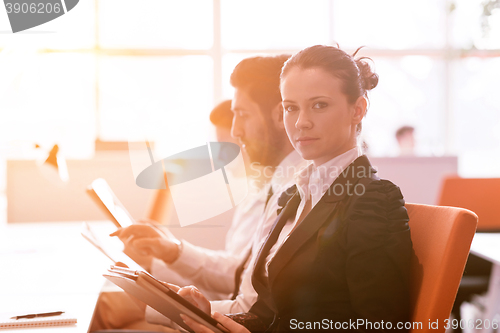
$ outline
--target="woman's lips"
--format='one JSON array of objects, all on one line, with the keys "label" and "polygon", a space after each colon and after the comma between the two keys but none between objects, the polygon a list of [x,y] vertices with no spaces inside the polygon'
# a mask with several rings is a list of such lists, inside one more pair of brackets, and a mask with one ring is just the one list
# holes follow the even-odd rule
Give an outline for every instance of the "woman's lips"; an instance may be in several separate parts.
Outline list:
[{"label": "woman's lips", "polygon": [[296,141],[299,146],[306,146],[311,144],[320,139],[316,138],[310,137],[299,137]]}]

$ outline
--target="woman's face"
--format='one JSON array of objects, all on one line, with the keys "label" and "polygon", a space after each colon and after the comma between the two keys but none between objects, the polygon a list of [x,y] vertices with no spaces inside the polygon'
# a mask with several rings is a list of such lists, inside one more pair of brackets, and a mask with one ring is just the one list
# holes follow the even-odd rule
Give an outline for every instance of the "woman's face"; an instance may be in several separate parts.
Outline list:
[{"label": "woman's face", "polygon": [[361,121],[366,109],[366,99],[362,96],[353,104],[348,103],[347,97],[342,91],[342,81],[320,68],[314,68],[302,69],[296,66],[281,80],[281,91],[283,102],[285,128],[290,141],[294,147],[304,159],[313,161],[316,165],[320,165],[356,146],[356,125]]}]

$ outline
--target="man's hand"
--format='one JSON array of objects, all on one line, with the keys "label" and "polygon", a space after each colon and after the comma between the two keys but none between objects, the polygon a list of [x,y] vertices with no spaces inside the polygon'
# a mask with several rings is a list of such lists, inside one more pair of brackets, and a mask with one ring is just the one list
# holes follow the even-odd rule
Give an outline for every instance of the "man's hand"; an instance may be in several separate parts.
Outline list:
[{"label": "man's hand", "polygon": [[[225,328],[229,330],[230,333],[250,333],[250,331],[243,326],[237,323],[231,319],[217,312],[216,311],[212,317],[222,324]],[[186,315],[182,314],[181,313],[181,317],[186,324],[196,333],[213,333],[213,331],[209,329],[205,326],[197,322]]]},{"label": "man's hand", "polygon": [[179,242],[169,238],[163,233],[152,226],[143,224],[135,224],[125,228],[120,229],[109,235],[112,236],[116,236],[124,243],[125,247],[124,252],[129,255],[136,261],[145,261],[143,259],[150,257],[155,257],[169,264],[175,261],[179,255]]}]

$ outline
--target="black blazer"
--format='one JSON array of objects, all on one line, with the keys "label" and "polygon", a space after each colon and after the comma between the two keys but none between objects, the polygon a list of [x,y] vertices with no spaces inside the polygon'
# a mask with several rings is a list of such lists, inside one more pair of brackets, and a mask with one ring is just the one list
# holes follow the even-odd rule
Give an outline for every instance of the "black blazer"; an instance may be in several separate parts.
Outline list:
[{"label": "black blazer", "polygon": [[[266,258],[286,221],[294,216],[301,199],[297,190],[290,199],[278,217],[260,252],[254,268],[252,282],[259,296],[250,313],[257,316],[269,331],[283,331],[313,328],[333,328],[343,326],[343,331],[372,331],[366,321],[372,322],[373,331],[383,332],[389,321],[394,330],[398,322],[408,322],[410,318],[409,289],[410,260],[412,249],[407,211],[399,188],[389,181],[379,179],[365,155],[355,160],[336,180],[317,204],[289,236],[270,263],[267,279],[263,274]],[[365,320],[366,325],[352,326],[359,319]]]}]

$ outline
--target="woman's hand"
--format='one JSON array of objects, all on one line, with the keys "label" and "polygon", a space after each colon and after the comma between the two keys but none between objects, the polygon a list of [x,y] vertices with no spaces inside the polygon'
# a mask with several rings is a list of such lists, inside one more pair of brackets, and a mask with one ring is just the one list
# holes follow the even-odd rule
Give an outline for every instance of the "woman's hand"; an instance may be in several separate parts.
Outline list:
[{"label": "woman's hand", "polygon": [[182,288],[178,286],[177,285],[169,283],[163,281],[159,281],[170,289],[177,293],[178,293],[178,291]]},{"label": "woman's hand", "polygon": [[187,286],[180,288],[177,292],[178,294],[183,297],[191,303],[197,307],[204,312],[210,315],[211,311],[211,305],[209,301],[204,296],[195,286]]},{"label": "woman's hand", "polygon": [[[231,333],[251,333],[245,327],[237,323],[231,319],[215,311],[213,318],[219,322]],[[181,313],[181,317],[186,324],[196,333],[213,333],[213,331],[201,324],[192,319],[186,315],[182,314]]]}]

